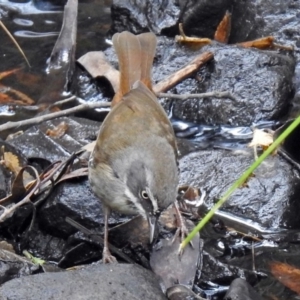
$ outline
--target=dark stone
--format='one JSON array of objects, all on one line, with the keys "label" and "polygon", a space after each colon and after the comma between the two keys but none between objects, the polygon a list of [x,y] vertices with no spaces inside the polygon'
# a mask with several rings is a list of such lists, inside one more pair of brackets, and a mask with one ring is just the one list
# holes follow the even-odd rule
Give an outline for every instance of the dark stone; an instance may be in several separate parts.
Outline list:
[{"label": "dark stone", "polygon": [[13,145],[19,149],[27,158],[32,157],[45,158],[52,162],[63,159],[66,159],[70,154],[65,150],[57,145],[51,138],[46,135],[35,126],[29,129],[19,136],[8,142]]},{"label": "dark stone", "polygon": [[214,34],[220,22],[223,18],[227,10],[230,11],[232,10],[233,0],[217,0],[213,1],[207,0],[191,0],[193,1],[188,1],[186,9],[183,15],[183,28],[186,34],[195,36],[200,37],[214,38]]},{"label": "dark stone", "polygon": [[79,182],[73,181],[69,181],[58,185],[48,198],[46,203],[41,208],[38,217],[39,225],[45,230],[52,235],[60,237],[67,237],[76,231],[74,228],[65,221],[66,216],[89,228],[99,228],[100,224],[103,224],[103,214],[101,202],[92,192],[89,185],[88,179],[84,179]]},{"label": "dark stone", "polygon": [[[278,155],[274,155],[267,158],[258,169],[253,172],[253,176],[248,180],[246,185],[236,190],[222,207],[221,210],[255,221],[268,228],[288,228],[299,229],[300,225],[298,213],[300,209],[297,196],[299,193],[300,186],[299,173],[285,159]],[[217,201],[233,183],[254,161],[254,156],[252,148],[247,150],[234,151],[222,150],[205,150],[192,153],[184,157],[180,161],[180,171],[181,184],[187,184],[202,188],[208,192],[208,196],[206,200],[207,205],[211,205]]]},{"label": "dark stone", "polygon": [[0,287],[0,299],[29,299],[33,300],[48,299],[64,299],[68,300],[91,299],[138,300],[161,300],[166,298],[160,289],[158,281],[153,273],[136,265],[118,264],[102,264],[88,267],[82,270],[54,273],[47,273],[24,277],[9,281]]},{"label": "dark stone", "polygon": [[[217,99],[213,97],[200,99],[190,99],[183,101],[174,101],[173,116],[180,119],[208,124],[248,125],[263,120],[273,120],[287,113],[293,94],[293,86],[292,81],[295,64],[294,60],[290,57],[273,52],[266,52],[253,49],[247,49],[233,46],[213,45],[205,47],[202,51],[212,51],[214,54],[214,61],[208,64],[203,68],[199,70],[198,75],[202,80],[197,82],[195,79],[189,79],[177,85],[172,91],[174,93],[198,93],[214,91],[228,91],[232,93],[236,99],[236,101],[229,99]],[[180,58],[186,61],[188,54]],[[180,60],[178,53],[176,61]],[[162,60],[161,65],[165,64]]]},{"label": "dark stone", "polygon": [[[34,126],[27,130],[21,135],[9,141],[9,143],[13,145],[21,151],[28,158],[33,157],[46,159],[51,162],[68,158],[70,154],[81,149],[81,147],[89,143],[95,138],[100,126],[99,122],[92,121],[84,119],[72,117],[63,117],[56,119],[41,123],[40,125]],[[46,134],[48,129],[53,130],[62,122],[67,123],[67,129],[65,134],[61,137],[51,137]]]},{"label": "dark stone", "polygon": [[241,272],[250,283],[257,282],[258,278],[257,274],[251,270],[242,268],[242,267],[224,263],[210,254],[204,250],[203,253],[203,257],[201,275],[201,279],[195,279],[196,281],[195,283],[200,286],[202,282],[213,282],[217,284],[223,285],[229,285],[235,278],[239,277]]},{"label": "dark stone", "polygon": [[[25,258],[17,255],[16,254],[6,250],[0,249],[0,285],[6,282],[7,281],[24,276],[30,275],[37,271],[39,268],[39,266],[34,264]],[[0,299],[2,299],[1,296],[1,292],[0,295]]]},{"label": "dark stone", "polygon": [[149,31],[159,34],[164,30],[174,27],[180,14],[180,7],[174,3],[176,1],[168,0],[157,0],[153,1],[149,0],[145,1],[135,0],[124,1],[120,0],[114,0],[111,9],[112,22],[111,33],[120,32],[126,30],[136,34]]},{"label": "dark stone", "polygon": [[[65,218],[68,217],[89,228],[95,229],[100,227],[104,222],[104,216],[101,202],[94,194],[91,189],[87,178],[79,181],[74,180],[65,182],[58,185],[48,198],[46,203],[41,208],[38,216],[38,220],[41,228],[52,235],[65,238],[76,231],[72,226],[65,222]],[[109,224],[115,224],[129,219],[120,217],[118,214],[113,212],[109,220]]]},{"label": "dark stone", "polygon": [[22,235],[22,248],[24,248],[35,257],[40,257],[47,261],[58,262],[62,257],[65,251],[66,246],[66,242],[65,240],[45,233],[39,229],[36,222],[33,227],[29,233],[25,232]]}]

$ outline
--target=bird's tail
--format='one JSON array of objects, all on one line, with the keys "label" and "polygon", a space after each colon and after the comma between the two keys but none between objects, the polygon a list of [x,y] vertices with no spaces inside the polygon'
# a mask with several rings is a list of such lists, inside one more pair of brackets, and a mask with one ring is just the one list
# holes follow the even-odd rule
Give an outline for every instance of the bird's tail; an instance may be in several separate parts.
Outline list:
[{"label": "bird's tail", "polygon": [[123,96],[131,90],[134,83],[138,81],[142,82],[152,91],[151,71],[156,48],[156,37],[152,32],[135,35],[126,31],[124,32],[115,34],[112,39],[114,47],[118,57],[119,62],[120,82],[119,91],[115,95],[112,102],[112,106],[116,104],[122,100]]}]

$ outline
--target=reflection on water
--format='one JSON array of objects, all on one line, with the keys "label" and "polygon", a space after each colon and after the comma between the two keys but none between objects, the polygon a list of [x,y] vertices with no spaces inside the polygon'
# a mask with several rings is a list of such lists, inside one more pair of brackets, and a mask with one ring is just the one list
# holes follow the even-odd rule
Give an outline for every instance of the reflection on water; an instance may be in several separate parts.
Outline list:
[{"label": "reflection on water", "polygon": [[[29,61],[31,66],[30,71],[22,56],[13,43],[4,31],[0,28],[0,72],[18,68],[22,68],[18,73],[7,77],[1,80],[1,84],[9,88],[20,91],[36,101],[40,98],[42,92],[45,88],[45,79],[48,61],[62,26],[64,1],[18,0],[0,0],[0,19],[16,39]],[[77,58],[90,51],[103,50],[108,46],[105,42],[106,34],[110,27],[110,4],[100,0],[92,0],[87,3],[79,3],[78,14],[77,44],[75,57]],[[7,111],[6,106],[1,107],[1,114],[11,115],[13,113]],[[1,122],[7,121],[2,118]]]}]

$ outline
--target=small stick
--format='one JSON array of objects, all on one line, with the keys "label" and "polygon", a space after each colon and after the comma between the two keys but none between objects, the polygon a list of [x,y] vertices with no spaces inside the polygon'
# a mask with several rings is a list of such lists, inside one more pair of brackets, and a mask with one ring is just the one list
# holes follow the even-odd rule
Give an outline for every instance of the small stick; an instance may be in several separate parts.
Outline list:
[{"label": "small stick", "polygon": [[62,105],[70,102],[76,99],[77,97],[74,95],[70,97],[62,100],[60,100],[54,103],[49,107],[52,107]]},{"label": "small stick", "polygon": [[224,98],[228,98],[235,101],[236,99],[231,93],[227,91],[221,92],[217,91],[213,91],[213,92],[200,93],[194,94],[180,94],[162,93],[158,93],[156,96],[159,98],[169,98],[181,100],[184,100],[192,98],[203,98],[207,97]]},{"label": "small stick", "polygon": [[53,119],[60,117],[69,115],[73,113],[90,109],[109,107],[110,107],[110,103],[106,102],[99,102],[95,103],[89,103],[83,104],[64,110],[40,116],[25,120],[13,122],[8,122],[2,125],[0,125],[0,132],[3,131],[14,128],[23,126],[34,125]]},{"label": "small stick", "polygon": [[[94,233],[85,227],[74,220],[66,216],[65,221],[68,223],[72,226],[86,235],[92,240],[96,242],[102,246],[103,248],[104,246],[104,239],[100,236],[99,235]],[[128,263],[135,264],[135,262],[129,257],[116,247],[111,244],[109,244],[109,248],[111,251],[112,252],[117,255],[121,258]]]},{"label": "small stick", "polygon": [[13,42],[22,55],[29,67],[30,69],[31,67],[31,66],[25,54],[21,48],[18,43],[6,27],[3,23],[4,22],[0,21],[0,25],[3,29]]},{"label": "small stick", "polygon": [[212,59],[214,55],[213,54],[212,52],[205,52],[198,56],[186,66],[176,72],[160,82],[153,87],[153,92],[158,93],[165,92],[173,87],[180,82],[187,78],[191,76],[191,74],[198,70],[201,67],[207,62]]}]

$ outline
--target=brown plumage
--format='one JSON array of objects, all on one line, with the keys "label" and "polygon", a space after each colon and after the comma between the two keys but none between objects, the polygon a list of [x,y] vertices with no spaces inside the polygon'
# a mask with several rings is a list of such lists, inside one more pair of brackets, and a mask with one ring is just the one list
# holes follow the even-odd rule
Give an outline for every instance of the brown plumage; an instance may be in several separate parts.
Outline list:
[{"label": "brown plumage", "polygon": [[93,190],[103,203],[105,210],[105,246],[103,252],[103,261],[110,262],[115,260],[107,249],[107,219],[110,209],[127,214],[140,214],[148,219],[150,228],[150,240],[152,240],[154,225],[159,213],[175,201],[178,181],[177,166],[177,151],[176,142],[172,126],[165,112],[151,90],[151,71],[156,45],[156,36],[151,33],[146,33],[136,36],[128,32],[113,35],[113,43],[119,59],[120,77],[120,89],[113,99],[113,107],[101,126],[96,145],[89,162],[89,179]]}]

